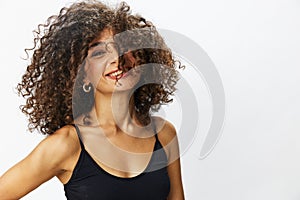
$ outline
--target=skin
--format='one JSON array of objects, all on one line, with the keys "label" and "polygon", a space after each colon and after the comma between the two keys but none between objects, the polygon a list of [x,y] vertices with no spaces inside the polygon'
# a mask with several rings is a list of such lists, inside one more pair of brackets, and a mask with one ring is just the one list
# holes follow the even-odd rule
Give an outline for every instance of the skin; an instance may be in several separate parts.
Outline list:
[{"label": "skin", "polygon": [[[115,81],[110,79],[104,75],[118,68],[118,62],[117,55],[115,50],[104,53],[98,53],[96,57],[94,52],[102,48],[98,46],[89,49],[85,69],[87,74],[86,83],[92,83],[95,90],[95,104],[94,109],[90,112],[95,116],[95,122],[103,132],[110,143],[117,146],[121,149],[131,152],[138,153],[148,153],[149,155],[139,167],[135,168],[136,163],[127,161],[126,165],[136,172],[118,170],[99,162],[97,162],[104,170],[113,175],[123,177],[132,177],[140,174],[149,161],[153,148],[155,138],[151,129],[146,127],[142,128],[136,119],[130,117],[128,110],[128,103],[132,88],[139,80],[139,75],[129,76],[119,81],[122,85],[116,88]],[[0,177],[0,200],[19,199],[36,188],[43,183],[56,176],[63,184],[67,183],[70,179],[74,168],[80,155],[81,149],[80,143],[74,127],[70,125],[66,125],[47,137],[39,143],[33,151],[25,158],[11,168]],[[167,169],[170,177],[171,187],[168,200],[184,200],[184,195],[181,176],[178,142],[175,128],[170,122],[158,117],[153,117],[152,120],[157,126],[158,137],[167,155],[169,162]],[[106,42],[112,40],[112,33],[110,29],[105,29],[94,42]],[[128,54],[128,66],[133,59],[130,54]],[[117,105],[118,112],[114,114],[115,105]],[[94,157],[91,151],[87,146],[86,150]],[[146,137],[137,137],[138,133]],[[112,94],[117,97],[112,100]],[[80,117],[75,120],[81,120]]]}]

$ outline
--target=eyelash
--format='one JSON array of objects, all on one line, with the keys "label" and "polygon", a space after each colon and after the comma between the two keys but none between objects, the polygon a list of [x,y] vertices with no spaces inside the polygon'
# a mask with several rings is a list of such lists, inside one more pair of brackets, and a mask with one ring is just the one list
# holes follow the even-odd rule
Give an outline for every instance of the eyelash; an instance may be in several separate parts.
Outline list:
[{"label": "eyelash", "polygon": [[107,52],[104,51],[95,51],[97,52],[93,52],[91,56],[93,57],[100,56],[101,56]]}]

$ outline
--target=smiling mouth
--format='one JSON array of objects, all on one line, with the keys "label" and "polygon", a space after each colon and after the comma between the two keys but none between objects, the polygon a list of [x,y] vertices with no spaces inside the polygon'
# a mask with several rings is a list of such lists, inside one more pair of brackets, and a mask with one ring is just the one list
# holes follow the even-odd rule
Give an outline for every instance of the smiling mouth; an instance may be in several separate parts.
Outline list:
[{"label": "smiling mouth", "polygon": [[125,73],[123,70],[119,69],[112,71],[105,75],[107,77],[114,80],[118,80],[122,78],[127,76],[129,72],[129,70],[132,68],[129,68]]}]

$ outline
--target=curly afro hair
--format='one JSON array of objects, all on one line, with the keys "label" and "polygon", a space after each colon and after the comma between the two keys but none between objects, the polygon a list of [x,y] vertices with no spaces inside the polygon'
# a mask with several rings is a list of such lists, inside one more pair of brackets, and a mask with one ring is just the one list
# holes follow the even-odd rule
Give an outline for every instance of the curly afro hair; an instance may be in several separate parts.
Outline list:
[{"label": "curly afro hair", "polygon": [[[35,32],[34,47],[29,49],[25,49],[26,53],[33,51],[31,61],[21,81],[17,86],[18,94],[26,98],[26,104],[21,106],[21,111],[28,116],[29,120],[28,128],[31,132],[36,129],[43,134],[51,134],[65,125],[73,123],[76,118],[89,112],[93,105],[93,100],[89,96],[87,100],[82,91],[83,79],[85,74],[81,67],[84,62],[88,52],[90,43],[98,37],[101,32],[106,28],[111,28],[115,34],[121,36],[115,38],[120,55],[120,63],[125,62],[124,54],[130,51],[136,60],[135,66],[146,64],[150,64],[141,71],[147,77],[140,80],[139,87],[135,90],[132,96],[133,101],[133,112],[140,123],[144,125],[148,124],[150,120],[151,111],[157,111],[162,104],[168,103],[172,100],[170,96],[176,90],[175,86],[178,79],[178,73],[176,68],[181,66],[180,62],[175,60],[170,49],[166,45],[164,41],[152,23],[137,14],[131,14],[130,7],[124,2],[120,3],[116,8],[112,8],[98,1],[82,1],[61,9],[58,15],[54,15],[48,18],[45,24],[40,24]],[[147,79],[152,80],[158,80],[153,83],[147,82]],[[119,34],[125,31],[130,34]],[[134,30],[141,30],[137,34]],[[73,107],[80,108],[74,111]],[[154,63],[156,67],[150,67]],[[79,105],[86,104],[81,108]]]}]

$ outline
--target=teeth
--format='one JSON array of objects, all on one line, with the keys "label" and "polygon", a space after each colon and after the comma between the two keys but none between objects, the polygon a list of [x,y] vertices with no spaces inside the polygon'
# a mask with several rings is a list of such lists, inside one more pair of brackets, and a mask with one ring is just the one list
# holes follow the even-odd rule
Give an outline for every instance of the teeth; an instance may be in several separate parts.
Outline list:
[{"label": "teeth", "polygon": [[112,76],[117,76],[123,73],[122,72],[120,69],[119,71],[111,73],[111,74],[108,75]]}]

